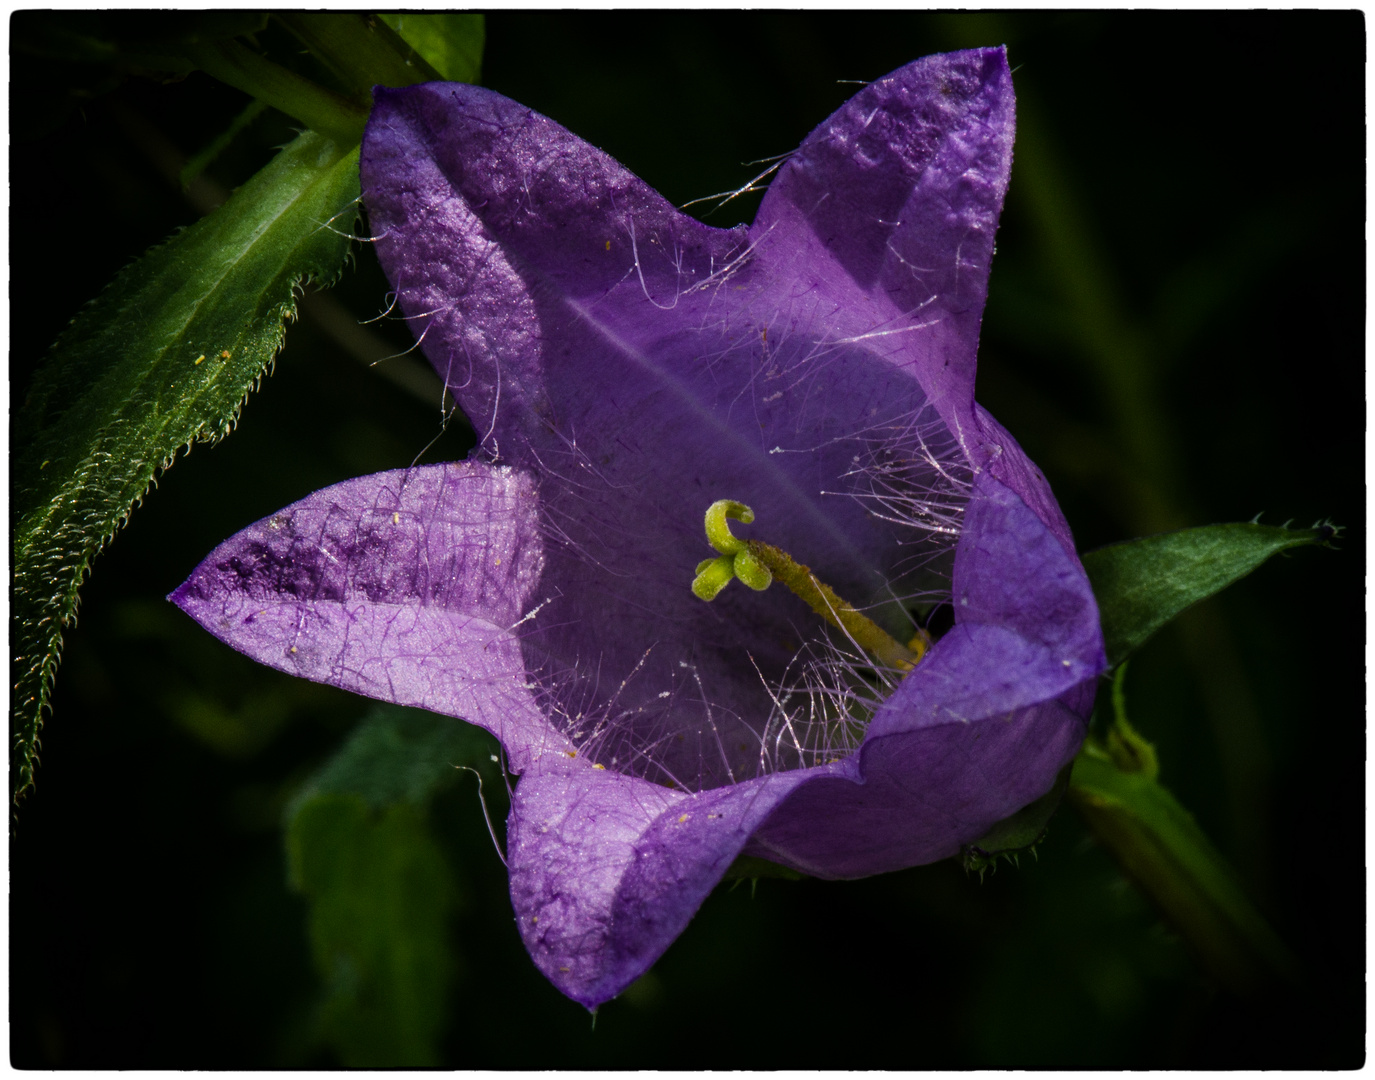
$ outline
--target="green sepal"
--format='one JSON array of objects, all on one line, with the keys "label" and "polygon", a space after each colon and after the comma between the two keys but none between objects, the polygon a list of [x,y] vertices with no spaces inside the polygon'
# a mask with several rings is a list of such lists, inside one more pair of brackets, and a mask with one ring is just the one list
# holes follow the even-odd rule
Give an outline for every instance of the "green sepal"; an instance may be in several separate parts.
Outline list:
[{"label": "green sepal", "polygon": [[1072,764],[1062,769],[1050,791],[1007,818],[997,823],[979,840],[963,845],[959,857],[964,870],[978,872],[981,876],[987,870],[995,868],[999,857],[1014,862],[1021,853],[1031,851],[1044,838],[1050,819],[1058,808],[1069,785]]},{"label": "green sepal", "polygon": [[1292,547],[1326,544],[1338,535],[1339,529],[1325,522],[1300,531],[1251,523],[1231,523],[1150,536],[1092,551],[1082,557],[1099,606],[1108,663],[1114,667],[1176,615],[1250,573],[1273,555]]},{"label": "green sepal", "polygon": [[1124,685],[1128,664],[1124,662],[1118,666],[1114,673],[1111,691],[1113,719],[1098,739],[1098,743],[1119,770],[1128,773],[1142,773],[1146,779],[1153,780],[1159,775],[1158,757],[1153,744],[1139,734],[1127,719],[1125,703]]},{"label": "green sepal", "polygon": [[298,137],[221,207],[126,268],[102,294],[81,311],[55,343],[14,422],[14,579],[12,613],[14,744],[13,772],[16,794],[31,785],[41,723],[60,655],[62,631],[75,616],[79,587],[95,556],[120,528],[155,478],[184,448],[228,435],[248,393],[268,371],[296,307],[296,290],[308,281],[331,282],[342,269],[358,209],[358,152],[309,131]]}]

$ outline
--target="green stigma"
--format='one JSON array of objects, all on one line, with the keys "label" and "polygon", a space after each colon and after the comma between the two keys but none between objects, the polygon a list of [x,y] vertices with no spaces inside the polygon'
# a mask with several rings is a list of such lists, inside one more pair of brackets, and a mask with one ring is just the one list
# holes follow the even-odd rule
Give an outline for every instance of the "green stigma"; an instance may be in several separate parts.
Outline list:
[{"label": "green stigma", "polygon": [[842,631],[885,666],[909,672],[929,648],[930,638],[920,629],[905,647],[838,595],[806,566],[798,563],[783,550],[757,540],[742,541],[730,532],[729,518],[750,525],[756,516],[747,505],[731,500],[718,500],[706,510],[705,525],[708,541],[721,555],[698,564],[691,591],[703,601],[711,601],[735,577],[757,592],[766,589],[775,578],[806,602],[812,610]]},{"label": "green stigma", "polygon": [[738,578],[751,589],[762,591],[772,583],[771,572],[751,554],[746,543],[733,536],[727,522],[728,517],[749,525],[754,519],[753,511],[746,505],[730,500],[719,500],[709,507],[705,516],[705,525],[708,541],[722,556],[706,560],[698,564],[691,591],[703,601],[712,601],[733,578]]}]

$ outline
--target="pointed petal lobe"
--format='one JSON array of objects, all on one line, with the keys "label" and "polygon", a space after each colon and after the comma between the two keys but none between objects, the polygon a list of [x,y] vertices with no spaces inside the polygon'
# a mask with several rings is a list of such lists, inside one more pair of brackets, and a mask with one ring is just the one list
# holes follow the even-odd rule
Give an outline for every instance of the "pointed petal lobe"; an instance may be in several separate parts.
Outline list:
[{"label": "pointed petal lobe", "polygon": [[561,746],[532,695],[518,636],[519,624],[533,601],[545,558],[537,527],[537,499],[530,478],[512,469],[465,463],[376,474],[325,488],[240,532],[216,549],[170,598],[219,639],[259,661],[283,671],[384,700],[458,716],[485,727],[504,742],[517,772],[545,747]]}]

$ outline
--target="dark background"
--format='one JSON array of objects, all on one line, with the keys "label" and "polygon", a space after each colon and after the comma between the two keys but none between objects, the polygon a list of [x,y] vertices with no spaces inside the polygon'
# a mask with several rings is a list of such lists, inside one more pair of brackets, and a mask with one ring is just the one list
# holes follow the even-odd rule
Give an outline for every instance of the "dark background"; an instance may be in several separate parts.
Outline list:
[{"label": "dark background", "polygon": [[[455,786],[431,811],[461,889],[445,1062],[456,1067],[1356,1067],[1364,1061],[1363,377],[1364,19],[1359,13],[1237,14],[506,13],[489,17],[483,80],[608,150],[676,203],[740,186],[760,168],[742,163],[789,151],[864,81],[933,51],[1007,42],[1020,103],[1016,157],[984,326],[978,394],[1048,474],[1083,550],[1136,535],[1215,520],[1335,521],[1347,529],[1339,551],[1303,550],[1275,562],[1165,631],[1133,660],[1126,685],[1133,722],[1160,751],[1162,779],[1193,812],[1306,968],[1305,988],[1243,1001],[1219,989],[1067,808],[1056,817],[1038,858],[978,880],[949,862],[852,883],[770,881],[717,891],[648,977],[590,1021],[540,977],[522,950],[472,784]],[[59,676],[35,791],[17,811],[11,839],[10,946],[11,1060],[21,1067],[288,1067],[338,1064],[309,1032],[319,989],[306,936],[304,902],[286,887],[280,820],[286,801],[367,710],[365,701],[255,667],[201,633],[162,600],[222,538],[324,484],[409,463],[439,431],[438,403],[380,376],[338,348],[324,315],[303,317],[231,439],[178,461],[96,565]],[[11,397],[17,403],[48,343],[118,269],[197,215],[167,171],[218,135],[248,99],[199,73],[171,84],[135,78],[108,86],[90,72],[16,57],[11,88]],[[291,135],[289,121],[267,112],[209,170],[220,186],[238,185]],[[359,319],[381,311],[387,287],[366,244],[334,296]],[[455,424],[424,460],[462,457],[467,433]],[[705,218],[723,226],[751,217],[757,195]],[[372,330],[406,349],[404,324],[381,321]]]}]

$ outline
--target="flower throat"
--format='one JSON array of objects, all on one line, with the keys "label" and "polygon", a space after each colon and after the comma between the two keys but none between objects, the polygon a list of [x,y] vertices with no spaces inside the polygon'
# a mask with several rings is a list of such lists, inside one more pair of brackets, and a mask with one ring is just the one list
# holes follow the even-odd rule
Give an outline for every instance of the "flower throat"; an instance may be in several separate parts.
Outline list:
[{"label": "flower throat", "polygon": [[727,519],[736,519],[747,525],[755,519],[750,507],[732,500],[718,500],[706,510],[705,525],[708,542],[721,554],[717,558],[704,560],[697,567],[691,590],[700,599],[710,602],[736,577],[750,588],[761,592],[777,579],[831,624],[841,630],[883,666],[905,672],[912,670],[929,648],[930,638],[920,628],[905,646],[821,582],[808,567],[795,561],[787,552],[756,539],[742,540],[732,535]]}]

